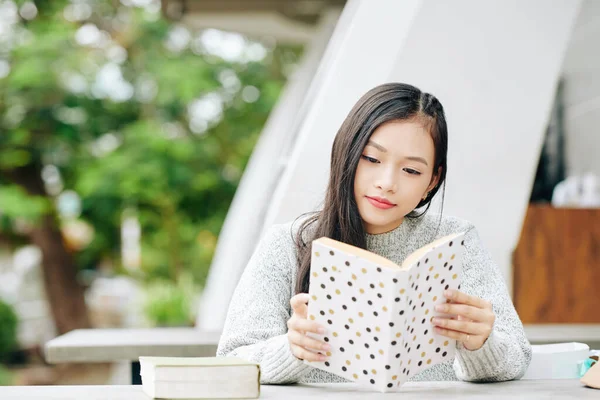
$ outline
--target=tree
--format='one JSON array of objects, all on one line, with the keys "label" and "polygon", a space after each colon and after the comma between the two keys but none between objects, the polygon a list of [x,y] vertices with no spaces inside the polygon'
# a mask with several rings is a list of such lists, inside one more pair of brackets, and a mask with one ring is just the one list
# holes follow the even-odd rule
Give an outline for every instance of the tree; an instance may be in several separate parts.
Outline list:
[{"label": "tree", "polygon": [[[89,326],[81,284],[76,277],[81,268],[95,268],[99,261],[107,258],[119,267],[120,229],[124,213],[130,212],[139,220],[142,230],[140,276],[147,279],[157,276],[175,280],[183,270],[189,270],[201,286],[204,282],[221,225],[253,146],[285,80],[285,74],[297,59],[299,48],[270,47],[239,35],[212,30],[194,33],[163,18],[157,1],[144,1],[141,7],[109,1],[70,2],[66,1],[41,2],[0,0],[0,13],[8,24],[10,33],[0,37],[0,201],[0,235],[13,241],[30,241],[42,249],[46,290],[59,333]],[[70,248],[64,234],[64,226],[75,219],[93,227],[93,240],[83,248]],[[81,201],[81,212],[65,216],[61,209],[68,193]]]}]

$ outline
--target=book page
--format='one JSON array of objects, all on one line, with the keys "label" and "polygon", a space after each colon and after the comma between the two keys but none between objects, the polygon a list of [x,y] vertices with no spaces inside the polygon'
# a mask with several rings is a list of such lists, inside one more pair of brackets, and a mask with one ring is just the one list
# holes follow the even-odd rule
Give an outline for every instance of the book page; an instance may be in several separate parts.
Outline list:
[{"label": "book page", "polygon": [[464,233],[457,233],[442,237],[424,246],[423,246],[406,257],[402,264],[401,269],[406,270],[410,269],[420,259],[428,252],[435,248],[459,239],[459,237],[461,242],[464,235]]},{"label": "book page", "polygon": [[421,252],[420,257],[413,259],[413,264],[409,266],[407,283],[406,287],[401,289],[402,295],[401,301],[395,304],[393,314],[396,322],[403,325],[402,330],[402,346],[397,356],[400,361],[396,366],[399,386],[422,371],[435,365],[453,359],[455,355],[456,341],[435,333],[433,325],[431,321],[433,317],[443,317],[448,316],[435,311],[434,306],[448,301],[443,295],[444,291],[449,289],[458,290],[462,279],[462,258],[464,250],[463,233],[446,237],[429,245],[427,252]]},{"label": "book page", "polygon": [[360,257],[353,253],[344,253],[339,246],[329,246],[327,241],[315,240],[312,245],[311,279],[309,293],[308,318],[321,324],[328,331],[323,335],[307,334],[307,335],[330,344],[333,348],[327,353],[329,360],[325,362],[304,362],[309,365],[365,385],[379,391],[389,390],[388,385],[392,384],[390,371],[395,360],[392,359],[392,347],[399,347],[393,336],[398,331],[391,325],[393,304],[396,299],[400,300],[399,287],[408,284],[402,280],[408,278],[397,268],[386,268],[372,261],[371,257]]}]

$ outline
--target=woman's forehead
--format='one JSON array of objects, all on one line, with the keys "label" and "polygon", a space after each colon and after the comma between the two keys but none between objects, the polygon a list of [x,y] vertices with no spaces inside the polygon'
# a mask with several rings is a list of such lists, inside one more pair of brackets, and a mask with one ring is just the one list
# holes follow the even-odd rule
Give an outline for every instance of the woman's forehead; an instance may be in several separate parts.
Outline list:
[{"label": "woman's forehead", "polygon": [[[380,151],[400,156],[411,156],[416,155],[433,159],[435,149],[432,137],[428,130],[418,121],[410,120],[408,121],[394,121],[388,122],[377,127],[371,136],[368,145]],[[419,153],[417,154],[406,154],[408,153]]]}]

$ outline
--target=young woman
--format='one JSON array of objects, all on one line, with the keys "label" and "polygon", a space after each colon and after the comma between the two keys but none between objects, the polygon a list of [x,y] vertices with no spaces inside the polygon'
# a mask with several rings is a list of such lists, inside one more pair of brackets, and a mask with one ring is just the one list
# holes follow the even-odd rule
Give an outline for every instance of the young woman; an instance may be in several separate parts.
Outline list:
[{"label": "young woman", "polygon": [[457,340],[456,359],[435,365],[410,379],[417,380],[505,381],[522,377],[531,361],[531,348],[497,267],[481,242],[473,225],[459,218],[426,214],[432,199],[441,187],[443,197],[447,167],[447,128],[442,105],[435,97],[407,84],[391,83],[379,86],[366,93],[351,110],[337,134],[332,149],[330,177],[322,210],[303,220],[272,227],[261,241],[244,272],[232,298],[217,353],[221,356],[239,356],[261,364],[261,383],[324,382],[344,382],[343,378],[304,364],[302,359],[326,361],[326,357],[306,349],[329,350],[329,344],[306,337],[305,332],[322,333],[324,328],[307,319],[309,276],[312,240],[325,236],[372,251],[399,264],[413,251],[441,236],[466,231],[461,290],[444,293],[451,303],[438,306],[438,310],[454,318],[435,318],[432,323],[437,333]]}]

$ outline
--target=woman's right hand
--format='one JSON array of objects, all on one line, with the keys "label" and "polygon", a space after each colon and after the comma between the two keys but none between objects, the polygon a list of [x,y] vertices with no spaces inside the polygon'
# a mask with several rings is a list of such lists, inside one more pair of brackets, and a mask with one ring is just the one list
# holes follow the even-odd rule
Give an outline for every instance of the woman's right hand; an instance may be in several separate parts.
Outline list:
[{"label": "woman's right hand", "polygon": [[324,361],[328,359],[327,355],[315,353],[308,348],[324,352],[330,351],[330,345],[305,335],[306,331],[317,334],[325,334],[325,329],[315,322],[307,320],[307,315],[309,296],[307,293],[299,293],[291,298],[290,302],[292,310],[292,316],[287,322],[288,330],[287,335],[293,355],[299,359],[310,361]]}]

